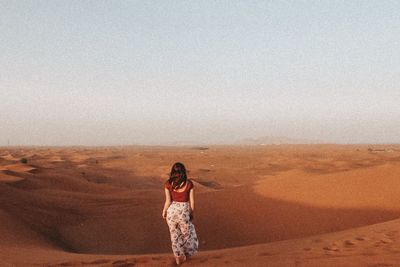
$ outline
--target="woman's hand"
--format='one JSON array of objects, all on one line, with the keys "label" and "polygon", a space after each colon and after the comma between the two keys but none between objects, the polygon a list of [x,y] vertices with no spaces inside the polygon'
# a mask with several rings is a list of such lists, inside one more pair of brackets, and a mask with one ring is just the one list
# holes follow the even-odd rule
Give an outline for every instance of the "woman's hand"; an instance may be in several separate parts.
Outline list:
[{"label": "woman's hand", "polygon": [[168,212],[164,209],[163,208],[162,215],[163,219],[166,219],[167,213]]}]

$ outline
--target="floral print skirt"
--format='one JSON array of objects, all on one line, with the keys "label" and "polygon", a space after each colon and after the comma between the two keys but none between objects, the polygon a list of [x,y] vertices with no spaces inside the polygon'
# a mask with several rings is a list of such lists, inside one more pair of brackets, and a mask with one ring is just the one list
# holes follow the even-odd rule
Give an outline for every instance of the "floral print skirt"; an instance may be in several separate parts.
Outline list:
[{"label": "floral print skirt", "polygon": [[190,207],[189,202],[177,202],[173,201],[167,210],[167,216],[166,218],[170,233],[172,248],[175,257],[179,257],[182,255],[188,256],[192,256],[198,249],[198,241],[196,232],[193,224],[190,219]]}]

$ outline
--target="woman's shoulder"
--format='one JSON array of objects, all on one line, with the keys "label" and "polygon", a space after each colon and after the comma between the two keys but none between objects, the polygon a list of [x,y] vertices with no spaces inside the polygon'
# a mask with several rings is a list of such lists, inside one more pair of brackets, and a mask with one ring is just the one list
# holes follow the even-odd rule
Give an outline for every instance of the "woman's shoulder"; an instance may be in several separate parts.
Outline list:
[{"label": "woman's shoulder", "polygon": [[165,188],[170,190],[171,189],[171,185],[168,180],[164,183],[164,188]]},{"label": "woman's shoulder", "polygon": [[194,184],[190,179],[186,180],[188,181],[188,189],[190,189],[194,188]]}]

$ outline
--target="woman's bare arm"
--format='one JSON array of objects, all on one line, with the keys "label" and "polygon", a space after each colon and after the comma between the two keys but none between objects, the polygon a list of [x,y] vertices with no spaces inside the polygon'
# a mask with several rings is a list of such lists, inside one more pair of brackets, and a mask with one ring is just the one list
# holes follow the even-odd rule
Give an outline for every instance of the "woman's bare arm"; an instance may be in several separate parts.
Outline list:
[{"label": "woman's bare arm", "polygon": [[166,187],[165,189],[165,202],[164,207],[162,212],[162,216],[165,220],[166,216],[167,210],[171,203],[171,197],[170,192]]},{"label": "woman's bare arm", "polygon": [[190,191],[190,204],[191,212],[194,212],[195,204],[194,193],[194,189],[193,187]]}]

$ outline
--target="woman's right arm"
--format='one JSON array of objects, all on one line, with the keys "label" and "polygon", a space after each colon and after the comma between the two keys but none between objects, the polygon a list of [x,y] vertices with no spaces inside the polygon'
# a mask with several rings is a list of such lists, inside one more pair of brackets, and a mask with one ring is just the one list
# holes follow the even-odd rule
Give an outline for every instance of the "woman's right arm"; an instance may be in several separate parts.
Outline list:
[{"label": "woman's right arm", "polygon": [[162,217],[165,219],[166,218],[167,210],[171,203],[171,197],[169,189],[165,188],[165,202],[164,207],[162,213]]}]

